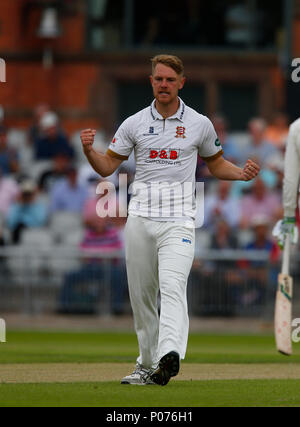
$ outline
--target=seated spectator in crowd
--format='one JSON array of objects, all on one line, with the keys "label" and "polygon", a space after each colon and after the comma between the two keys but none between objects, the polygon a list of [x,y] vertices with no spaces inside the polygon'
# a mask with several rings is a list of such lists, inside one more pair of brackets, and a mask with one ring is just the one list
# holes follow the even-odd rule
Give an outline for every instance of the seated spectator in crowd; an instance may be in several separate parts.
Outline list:
[{"label": "seated spectator in crowd", "polygon": [[[225,219],[219,219],[215,227],[215,231],[212,236],[211,245],[211,249],[217,250],[230,249],[237,249],[238,245],[236,236],[229,224]],[[222,265],[222,261],[218,261],[218,265]]]},{"label": "seated spectator in crowd", "polygon": [[71,165],[70,158],[65,154],[61,153],[56,155],[53,159],[53,163],[51,168],[43,172],[39,178],[39,187],[42,192],[50,193],[52,188],[57,181],[65,177]]},{"label": "seated spectator in crowd", "polygon": [[240,226],[243,228],[249,228],[254,218],[258,215],[262,215],[268,218],[269,223],[275,223],[275,221],[281,217],[282,211],[280,196],[276,191],[269,191],[261,178],[257,177],[254,182],[251,188],[250,194],[243,196],[240,203],[241,205],[241,217]]},{"label": "seated spectator in crowd", "polygon": [[[234,315],[234,307],[232,290],[235,285],[240,286],[241,278],[237,271],[236,261],[228,259],[220,260],[208,260],[202,263],[199,259],[195,258],[191,274],[189,287],[188,289],[192,296],[190,304],[194,312],[200,315],[206,314],[213,315]],[[227,250],[233,250],[237,248],[237,240],[235,234],[226,221],[220,218],[216,222],[210,245],[210,249],[220,251],[220,254]],[[203,312],[199,312],[199,305],[205,307]]]},{"label": "seated spectator in crowd", "polygon": [[[84,163],[86,164],[81,164],[78,169],[78,181],[81,185],[85,186],[88,190],[89,198],[91,197],[91,198],[95,197],[96,193],[96,189],[97,185],[101,180],[102,179],[99,174],[94,171],[94,170],[88,162]],[[109,178],[106,179],[110,179],[110,176]]]},{"label": "seated spectator in crowd", "polygon": [[277,112],[271,124],[266,128],[264,137],[268,141],[273,145],[279,149],[279,150],[284,151],[288,134],[289,128],[288,118],[287,115],[281,112]]},{"label": "seated spectator in crowd", "polygon": [[115,228],[118,228],[121,237],[123,235],[123,231],[126,223],[127,218],[125,217],[119,216],[119,210],[125,210],[126,206],[122,207],[125,209],[120,209],[120,201],[116,202],[116,200],[107,193],[102,191],[99,194],[99,186],[102,183],[107,183],[106,179],[100,178],[100,182],[98,175],[98,180],[94,180],[91,184],[90,190],[93,186],[93,191],[90,191],[90,195],[87,199],[84,206],[83,213],[83,217],[84,223],[88,228],[93,229],[98,227],[99,221],[108,217],[111,224],[113,224]]},{"label": "seated spectator in crowd", "polygon": [[238,226],[241,218],[240,203],[238,199],[234,198],[230,195],[232,183],[229,181],[218,181],[218,186],[216,191],[209,195],[205,197],[205,207],[204,205],[205,213],[204,224],[208,227],[213,227],[215,223],[222,219],[228,223],[230,227],[234,228]]},{"label": "seated spectator in crowd", "polygon": [[30,145],[34,145],[36,140],[43,136],[43,133],[40,125],[42,117],[47,113],[50,111],[49,106],[46,104],[39,104],[34,110],[33,124],[32,125],[29,130],[28,135],[28,141]]},{"label": "seated spectator in crowd", "polygon": [[[244,279],[244,285],[247,285],[241,290],[240,297],[240,301],[243,306],[247,306],[255,304],[262,304],[266,298],[269,282],[270,284],[271,270],[265,259],[252,261],[246,260],[239,262],[239,269]],[[245,249],[248,251],[264,251],[270,254],[269,259],[271,259],[272,253],[276,246],[274,242],[269,239],[269,233],[270,221],[268,217],[263,215],[258,214],[252,218],[251,225],[254,234],[253,241],[248,244]]]},{"label": "seated spectator in crowd", "polygon": [[[253,216],[250,226],[253,231],[253,241],[246,246],[246,250],[264,250],[270,252],[273,247],[274,243],[269,237],[269,229],[271,224],[268,217],[263,214],[258,213],[257,215]],[[264,261],[255,261],[255,265],[260,266],[265,264]]]},{"label": "seated spectator in crowd", "polygon": [[243,155],[241,150],[234,138],[228,134],[227,126],[228,127],[226,119],[221,115],[216,115],[211,118],[214,127],[222,146],[224,153],[224,157],[228,160],[236,164],[241,165],[243,162]]},{"label": "seated spectator in crowd", "polygon": [[55,113],[51,112],[46,112],[42,117],[40,122],[40,126],[42,131],[42,135],[38,136],[34,143],[34,158],[37,160],[51,160],[59,154],[63,154],[73,159],[75,155],[74,151],[65,135],[62,131],[59,126],[59,122],[58,117]]},{"label": "seated spectator in crowd", "polygon": [[113,256],[116,251],[123,251],[124,247],[122,233],[124,222],[124,218],[111,218],[109,217],[101,218],[97,215],[96,208],[98,197],[88,201],[85,206],[83,218],[85,227],[84,237],[80,245],[81,252],[86,255],[79,270],[68,273],[65,277],[64,283],[60,298],[60,306],[59,311],[68,313],[81,312],[88,312],[92,313],[97,311],[99,302],[105,291],[106,268],[101,258],[92,255],[101,254],[111,255],[110,280],[111,292],[111,310],[113,314],[118,315],[123,314],[127,287],[126,270],[124,260]]},{"label": "seated spectator in crowd", "polygon": [[3,175],[8,175],[13,173],[17,173],[19,170],[19,166],[17,154],[13,149],[8,146],[7,133],[7,129],[1,125],[0,130],[0,166]]},{"label": "seated spectator in crowd", "polygon": [[248,127],[250,139],[250,144],[248,148],[244,152],[244,162],[249,158],[255,161],[255,159],[262,168],[272,168],[272,164],[276,165],[281,162],[282,155],[278,149],[273,145],[265,139],[266,124],[264,120],[260,118],[255,118],[249,121]]},{"label": "seated spectator in crowd", "polygon": [[19,200],[10,207],[7,217],[7,224],[11,232],[12,242],[15,243],[19,243],[21,237],[22,231],[26,228],[42,227],[46,225],[47,219],[47,206],[43,203],[37,200],[37,188],[35,183],[30,180],[25,180],[20,185],[20,191]]},{"label": "seated spectator in crowd", "polygon": [[12,178],[3,176],[2,172],[0,167],[0,215],[4,216],[5,218],[11,206],[16,200],[17,197],[19,193],[19,188],[17,182]]},{"label": "seated spectator in crowd", "polygon": [[64,211],[76,213],[80,214],[83,210],[84,204],[88,196],[88,191],[86,187],[78,182],[78,176],[77,171],[75,167],[69,167],[66,173],[66,177],[61,179],[54,184],[50,193],[50,212],[53,213],[60,211]]}]

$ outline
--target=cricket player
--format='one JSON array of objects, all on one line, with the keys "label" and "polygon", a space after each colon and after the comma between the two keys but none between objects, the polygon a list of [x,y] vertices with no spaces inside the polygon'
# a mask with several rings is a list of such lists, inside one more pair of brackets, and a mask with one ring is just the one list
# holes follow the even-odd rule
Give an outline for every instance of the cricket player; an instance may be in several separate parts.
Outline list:
[{"label": "cricket player", "polygon": [[298,229],[296,225],[296,211],[298,204],[299,183],[300,171],[300,118],[290,125],[286,149],[284,165],[283,197],[284,217],[282,220],[278,221],[273,230],[273,235],[277,238],[278,244],[281,249],[283,248],[286,236],[290,233],[290,241],[295,244],[298,242]]},{"label": "cricket player", "polygon": [[[194,230],[195,206],[195,173],[198,154],[203,158],[212,174],[221,180],[238,180],[247,181],[255,178],[259,171],[259,166],[249,159],[242,169],[224,159],[221,145],[212,124],[209,119],[190,108],[178,97],[178,93],[185,83],[183,62],[177,57],[170,55],[158,55],[152,59],[152,73],[150,80],[155,98],[151,105],[125,120],[118,130],[105,155],[101,154],[92,149],[96,130],[88,129],[81,132],[81,139],[85,155],[95,171],[104,177],[111,175],[134,150],[136,165],[136,171],[133,194],[129,206],[125,234],[126,260],[130,299],[139,346],[139,355],[134,372],[122,379],[121,384],[136,384],[140,385],[153,384],[166,385],[172,377],[178,374],[181,360],[185,358],[188,337],[189,323],[186,294],[187,282],[194,256],[195,234]],[[161,302],[160,317],[158,312],[157,299],[159,290]]]}]

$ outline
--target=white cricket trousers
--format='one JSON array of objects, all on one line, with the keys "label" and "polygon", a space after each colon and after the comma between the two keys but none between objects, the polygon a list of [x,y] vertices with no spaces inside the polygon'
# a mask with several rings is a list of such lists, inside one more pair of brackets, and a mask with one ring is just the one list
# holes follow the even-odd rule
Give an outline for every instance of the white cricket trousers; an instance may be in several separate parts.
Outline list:
[{"label": "white cricket trousers", "polygon": [[[147,218],[129,216],[127,222],[125,230],[126,260],[130,299],[134,317],[134,323],[139,345],[140,354],[136,362],[148,369],[156,366],[161,357],[171,351],[176,351],[184,360],[188,339],[189,323],[187,303],[187,282],[194,257],[194,249],[195,233],[193,228],[177,222],[170,222],[154,221]],[[158,293],[160,289],[161,304],[160,317],[158,313]]]}]

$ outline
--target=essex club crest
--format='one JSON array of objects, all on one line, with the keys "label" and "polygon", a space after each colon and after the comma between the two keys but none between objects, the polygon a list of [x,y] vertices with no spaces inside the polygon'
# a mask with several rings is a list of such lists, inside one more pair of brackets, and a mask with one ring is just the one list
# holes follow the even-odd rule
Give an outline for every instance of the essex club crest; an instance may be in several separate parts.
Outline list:
[{"label": "essex club crest", "polygon": [[176,129],[176,133],[175,137],[178,138],[186,138],[185,133],[185,129],[186,131],[185,127],[181,126],[178,126]]}]

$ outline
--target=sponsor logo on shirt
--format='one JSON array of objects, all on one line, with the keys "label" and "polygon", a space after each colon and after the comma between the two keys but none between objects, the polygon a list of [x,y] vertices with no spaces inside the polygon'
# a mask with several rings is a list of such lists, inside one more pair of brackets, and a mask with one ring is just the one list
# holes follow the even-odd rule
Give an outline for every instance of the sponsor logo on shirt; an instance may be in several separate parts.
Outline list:
[{"label": "sponsor logo on shirt", "polygon": [[146,163],[156,163],[161,164],[176,165],[180,165],[182,162],[177,160],[180,158],[181,152],[182,150],[170,148],[166,150],[167,149],[156,149],[150,148],[149,151],[148,160],[147,158]]},{"label": "sponsor logo on shirt", "polygon": [[182,242],[185,243],[192,244],[192,241],[190,239],[184,238],[183,237]]},{"label": "sponsor logo on shirt", "polygon": [[160,150],[150,149],[150,158],[153,159],[158,158],[162,159],[166,159],[177,160],[177,159],[179,156],[179,150],[172,149],[166,150]]},{"label": "sponsor logo on shirt", "polygon": [[144,133],[143,136],[157,136],[158,134],[159,133],[155,133],[155,130],[153,126],[150,126],[149,131],[148,133]]}]

